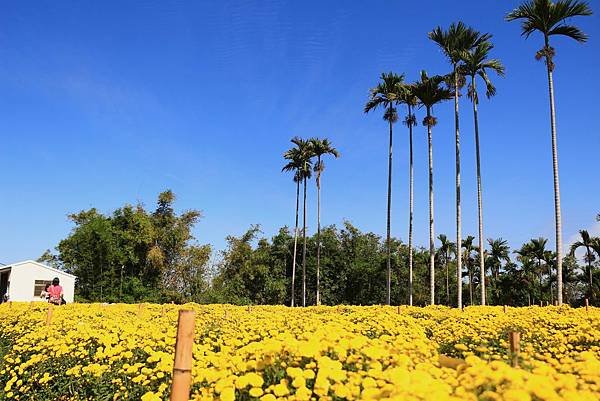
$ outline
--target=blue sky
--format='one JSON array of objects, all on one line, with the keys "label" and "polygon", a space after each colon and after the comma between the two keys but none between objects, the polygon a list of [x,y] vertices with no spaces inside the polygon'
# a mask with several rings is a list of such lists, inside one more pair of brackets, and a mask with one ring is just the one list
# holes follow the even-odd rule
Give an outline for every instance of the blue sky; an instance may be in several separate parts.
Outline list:
[{"label": "blue sky", "polygon": [[[142,202],[152,209],[158,192],[170,187],[178,197],[178,209],[202,209],[204,216],[194,231],[199,241],[223,248],[225,235],[243,233],[250,224],[260,223],[265,235],[271,236],[280,226],[293,224],[295,188],[290,176],[281,173],[282,156],[292,136],[328,136],[341,152],[340,160],[328,160],[323,179],[323,224],[339,224],[346,218],[362,229],[385,234],[387,131],[379,113],[364,115],[362,109],[369,90],[383,71],[403,72],[414,81],[422,68],[437,74],[450,70],[441,53],[425,34],[437,25],[446,26],[458,19],[494,35],[494,56],[506,63],[506,78],[494,78],[499,92],[493,100],[480,102],[480,118],[486,237],[504,237],[515,247],[532,237],[547,236],[553,244],[553,196],[547,88],[544,64],[533,59],[542,42],[538,35],[522,40],[518,23],[504,23],[503,18],[519,1],[470,1],[452,2],[415,2],[247,1],[209,2],[175,1],[83,2],[68,1],[2,2],[0,6],[0,129],[2,154],[0,220],[0,263],[38,257],[46,248],[53,248],[72,228],[66,214],[92,207],[107,212],[126,203]],[[591,38],[584,47],[568,39],[555,38],[557,115],[565,243],[582,228],[599,230],[593,219],[600,210],[600,188],[595,180],[600,146],[600,123],[597,119],[600,57],[600,26],[597,15],[575,21]],[[436,233],[454,234],[454,159],[452,103],[435,109],[439,122],[434,131]],[[477,233],[474,148],[471,107],[465,96],[461,101],[464,236]],[[400,124],[395,131],[392,234],[403,239],[407,238],[407,132]],[[428,234],[426,134],[421,125],[415,130],[415,240],[425,246]],[[315,193],[310,186],[309,230],[315,231]]]}]

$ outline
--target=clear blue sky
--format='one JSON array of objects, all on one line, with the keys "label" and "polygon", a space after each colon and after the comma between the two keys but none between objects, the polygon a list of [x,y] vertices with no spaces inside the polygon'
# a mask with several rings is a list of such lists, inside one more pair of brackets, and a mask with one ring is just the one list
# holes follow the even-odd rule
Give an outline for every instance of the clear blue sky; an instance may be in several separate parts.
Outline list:
[{"label": "clear blue sky", "polygon": [[[3,1],[0,6],[0,130],[2,155],[0,217],[0,262],[38,257],[46,248],[53,248],[72,228],[66,214],[91,207],[107,212],[126,203],[144,202],[151,209],[159,191],[170,187],[178,197],[178,209],[197,208],[205,214],[195,230],[198,240],[222,248],[227,234],[241,234],[251,223],[259,223],[269,237],[282,225],[292,225],[295,189],[290,176],[281,173],[282,155],[292,136],[327,136],[343,154],[339,160],[328,160],[323,179],[323,224],[339,224],[346,218],[362,229],[385,234],[387,130],[380,113],[365,115],[361,112],[369,90],[383,71],[403,72],[413,81],[422,68],[437,74],[450,70],[442,55],[425,34],[434,27],[460,19],[480,30],[494,33],[495,55],[506,63],[506,78],[494,78],[499,92],[492,101],[483,100],[480,107],[486,237],[506,237],[513,246],[540,235],[553,239],[553,197],[547,88],[545,66],[533,58],[543,39],[535,35],[526,41],[520,37],[519,25],[502,19],[519,1],[484,1],[438,2],[362,1],[266,1],[176,2],[158,1],[120,2],[41,1],[33,2]],[[575,21],[591,36],[586,46],[564,39],[553,40],[557,50],[555,80],[565,243],[582,228],[595,228],[594,217],[600,210],[600,189],[597,178],[600,143],[599,101],[600,31],[598,3],[592,2],[597,15]],[[454,234],[454,163],[452,103],[436,108],[439,123],[434,132],[436,233]],[[464,235],[477,235],[474,148],[471,107],[465,96],[461,101]],[[392,234],[405,240],[407,236],[407,132],[398,124],[395,139]],[[426,245],[428,233],[426,134],[421,125],[415,131],[415,236],[417,244]],[[315,230],[314,186],[310,188],[309,230]]]}]

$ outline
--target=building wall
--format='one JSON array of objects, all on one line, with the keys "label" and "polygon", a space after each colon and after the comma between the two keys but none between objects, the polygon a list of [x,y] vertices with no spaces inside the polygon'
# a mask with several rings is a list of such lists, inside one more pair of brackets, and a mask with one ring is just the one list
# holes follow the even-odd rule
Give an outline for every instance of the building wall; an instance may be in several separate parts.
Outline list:
[{"label": "building wall", "polygon": [[11,270],[9,296],[11,301],[41,301],[40,297],[34,297],[34,288],[35,280],[46,280],[50,281],[57,276],[64,291],[64,299],[69,303],[73,303],[74,295],[75,278],[58,271],[53,270],[31,263],[25,263],[13,266]]}]

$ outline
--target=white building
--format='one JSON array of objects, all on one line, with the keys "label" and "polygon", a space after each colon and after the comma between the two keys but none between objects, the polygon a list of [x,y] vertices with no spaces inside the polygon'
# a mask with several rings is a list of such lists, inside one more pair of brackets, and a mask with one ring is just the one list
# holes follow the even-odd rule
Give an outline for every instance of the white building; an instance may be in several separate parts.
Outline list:
[{"label": "white building", "polygon": [[31,260],[27,260],[9,265],[0,265],[0,300],[6,294],[8,294],[8,299],[12,301],[28,302],[31,301],[44,301],[39,297],[46,284],[50,284],[55,277],[59,278],[60,284],[63,288],[65,302],[72,303],[74,298],[75,276],[38,262]]}]

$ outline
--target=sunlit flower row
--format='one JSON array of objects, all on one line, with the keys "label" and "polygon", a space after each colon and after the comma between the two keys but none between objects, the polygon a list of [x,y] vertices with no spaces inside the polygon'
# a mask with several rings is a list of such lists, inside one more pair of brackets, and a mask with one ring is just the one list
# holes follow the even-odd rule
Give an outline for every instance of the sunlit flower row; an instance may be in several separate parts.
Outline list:
[{"label": "sunlit flower row", "polygon": [[[600,309],[572,309],[567,307],[523,308],[469,307],[463,311],[439,307],[322,307],[293,309],[285,307],[237,307],[226,305],[94,305],[76,304],[54,308],[50,326],[46,325],[48,304],[0,304],[0,399],[15,400],[167,400],[170,388],[178,310],[184,308],[196,311],[196,329],[191,400],[371,400],[509,400],[520,401],[553,400],[600,400]],[[508,331],[521,332],[520,368],[509,366]],[[462,359],[452,368],[440,362],[440,355]]]}]

